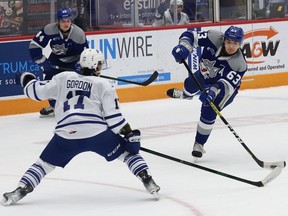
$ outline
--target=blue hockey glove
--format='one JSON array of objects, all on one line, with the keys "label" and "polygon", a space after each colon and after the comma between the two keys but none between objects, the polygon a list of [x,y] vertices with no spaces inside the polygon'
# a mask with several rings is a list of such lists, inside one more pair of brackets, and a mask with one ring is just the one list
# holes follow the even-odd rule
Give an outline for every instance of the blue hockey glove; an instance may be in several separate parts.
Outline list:
[{"label": "blue hockey glove", "polygon": [[15,76],[15,81],[17,85],[22,85],[20,86],[25,87],[28,82],[34,79],[36,79],[36,76],[32,73],[28,72],[25,72],[21,73],[16,73]]},{"label": "blue hockey glove", "polygon": [[138,130],[133,130],[133,131],[124,137],[124,138],[126,141],[125,146],[125,150],[130,153],[135,154],[137,154],[139,152],[140,148],[141,132]]},{"label": "blue hockey glove", "polygon": [[217,95],[218,95],[219,85],[217,84],[218,85],[213,85],[209,88],[207,92],[205,91],[204,91],[200,94],[199,99],[203,104],[204,105],[208,105],[209,103],[214,101]]},{"label": "blue hockey glove", "polygon": [[173,55],[176,61],[176,62],[181,63],[187,58],[190,53],[189,51],[184,45],[180,44],[176,46],[175,46],[172,51],[172,55]]}]

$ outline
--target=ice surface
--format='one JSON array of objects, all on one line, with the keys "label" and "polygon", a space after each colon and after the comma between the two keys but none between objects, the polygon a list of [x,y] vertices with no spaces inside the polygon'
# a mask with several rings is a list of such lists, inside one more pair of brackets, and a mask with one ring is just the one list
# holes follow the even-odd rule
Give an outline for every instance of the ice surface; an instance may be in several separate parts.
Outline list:
[{"label": "ice surface", "polygon": [[[257,187],[147,153],[141,152],[150,167],[154,179],[161,187],[159,201],[155,201],[151,195],[146,193],[141,182],[130,173],[125,164],[115,161],[108,163],[102,158],[92,153],[86,153],[76,156],[65,169],[58,168],[47,176],[33,192],[13,206],[6,207],[0,206],[0,216],[13,216],[17,215],[26,216],[36,215],[47,216],[90,216],[94,215],[125,216],[159,215],[176,216],[200,215],[211,216],[241,216],[245,215],[258,216],[287,216],[288,208],[287,202],[288,186],[287,182],[288,176],[287,168],[273,181],[263,188]],[[226,108],[222,113],[225,118],[253,153],[261,160],[269,162],[284,160],[288,162],[288,86],[272,88],[240,91],[233,104]],[[166,99],[142,102],[122,103],[122,111],[133,128],[139,128],[142,132],[143,137],[142,142],[143,147],[184,160],[192,162],[191,152],[197,123],[199,117],[200,101],[196,97],[191,101]],[[1,135],[0,152],[0,194],[9,191],[14,190],[22,174],[34,163],[49,140],[52,136],[55,123],[53,118],[40,119],[37,112],[32,114],[14,115],[0,117],[0,131]],[[259,181],[269,174],[270,170],[259,167],[223,122],[218,117],[213,131],[205,147],[207,153],[197,163],[202,166],[254,181]]]}]

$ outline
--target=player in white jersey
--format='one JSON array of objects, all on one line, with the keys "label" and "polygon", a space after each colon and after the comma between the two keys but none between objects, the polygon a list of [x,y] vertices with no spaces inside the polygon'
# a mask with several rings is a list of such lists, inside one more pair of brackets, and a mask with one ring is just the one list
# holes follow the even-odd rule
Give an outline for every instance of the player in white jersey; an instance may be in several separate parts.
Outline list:
[{"label": "player in white jersey", "polygon": [[54,76],[50,81],[39,81],[35,79],[35,75],[29,72],[24,72],[16,79],[24,88],[24,92],[26,96],[34,100],[40,101],[50,98],[56,99],[55,114],[57,120],[57,124],[55,128],[54,135],[41,154],[39,158],[24,174],[20,180],[17,189],[11,192],[4,193],[1,204],[7,206],[17,202],[35,189],[35,188],[45,176],[57,167],[65,167],[69,162],[73,158],[80,153],[89,151],[97,153],[108,161],[118,159],[126,163],[131,172],[142,181],[147,191],[152,194],[158,199],[158,192],[160,188],[154,181],[151,176],[148,166],[145,161],[139,153],[140,147],[140,140],[141,134],[139,130],[132,130],[120,110],[118,97],[115,90],[110,84],[108,80],[98,77],[104,62],[104,56],[100,51],[93,49],[85,49],[80,56],[81,75],[75,72],[63,72]]},{"label": "player in white jersey", "polygon": [[[170,2],[170,7],[164,12],[163,16],[162,16],[151,25],[155,26],[167,26],[174,25],[174,14],[175,2],[176,1],[172,0]],[[183,6],[184,8],[183,1],[181,0],[176,0],[177,19],[177,25],[181,25],[188,24],[189,22],[189,18],[187,14],[183,12]]]}]

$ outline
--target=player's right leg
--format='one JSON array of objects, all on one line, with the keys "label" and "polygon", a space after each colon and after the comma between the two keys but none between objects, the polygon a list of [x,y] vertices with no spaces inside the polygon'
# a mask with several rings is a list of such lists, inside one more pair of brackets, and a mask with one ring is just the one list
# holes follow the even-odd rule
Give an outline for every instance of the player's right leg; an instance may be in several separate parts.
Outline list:
[{"label": "player's right leg", "polygon": [[201,158],[206,151],[204,149],[204,145],[202,144],[200,144],[196,142],[195,141],[192,152],[192,156],[196,158],[195,159]]},{"label": "player's right leg", "polygon": [[56,168],[52,165],[45,162],[39,158],[25,173],[20,180],[18,186],[15,190],[11,192],[7,192],[3,194],[3,199],[2,197],[1,204],[4,206],[8,206],[16,203],[23,198],[29,193],[31,193],[34,189],[40,182],[45,176],[45,175],[49,173]]}]

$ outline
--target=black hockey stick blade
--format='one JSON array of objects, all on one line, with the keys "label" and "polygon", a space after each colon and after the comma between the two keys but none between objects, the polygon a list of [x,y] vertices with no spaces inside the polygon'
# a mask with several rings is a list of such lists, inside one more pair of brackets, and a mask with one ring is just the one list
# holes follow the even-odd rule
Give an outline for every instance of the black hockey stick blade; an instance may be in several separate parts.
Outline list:
[{"label": "black hockey stick blade", "polygon": [[[273,168],[278,167],[283,168],[286,166],[286,162],[285,161],[271,162],[265,162],[257,158],[244,142],[236,132],[233,128],[224,117],[218,109],[213,102],[209,102],[209,104],[214,111],[219,117],[222,121],[229,129],[240,143],[250,155],[259,166],[263,168]],[[189,67],[186,61],[184,59],[183,63],[187,70],[190,76],[193,78],[197,85],[201,92],[202,91],[203,93],[204,90],[197,78],[193,73]]]},{"label": "black hockey stick blade", "polygon": [[[112,77],[100,74],[99,77],[100,77],[112,80],[124,82],[138,85],[143,86],[147,86],[153,82],[158,76],[159,75],[157,71],[154,71],[152,75],[146,80],[143,82],[138,82],[131,80],[122,79],[114,77]],[[53,68],[63,70],[70,71],[74,71],[74,69],[68,68],[57,66],[52,66]]]},{"label": "black hockey stick blade", "polygon": [[259,187],[263,187],[269,183],[277,177],[281,172],[282,168],[278,167],[274,168],[269,175],[268,175],[261,181],[253,181],[242,178],[232,175],[216,170],[212,169],[193,163],[183,160],[177,158],[158,152],[142,147],[141,146],[140,150],[164,158],[183,164],[190,166],[209,172],[228,178],[233,179],[237,181],[243,182],[251,185]]},{"label": "black hockey stick blade", "polygon": [[146,81],[142,82],[138,82],[131,80],[122,79],[113,77],[106,76],[101,74],[101,75],[98,76],[100,77],[113,80],[129,83],[138,85],[143,86],[147,86],[153,82],[158,76],[158,72],[156,71],[153,72],[153,73]]}]

